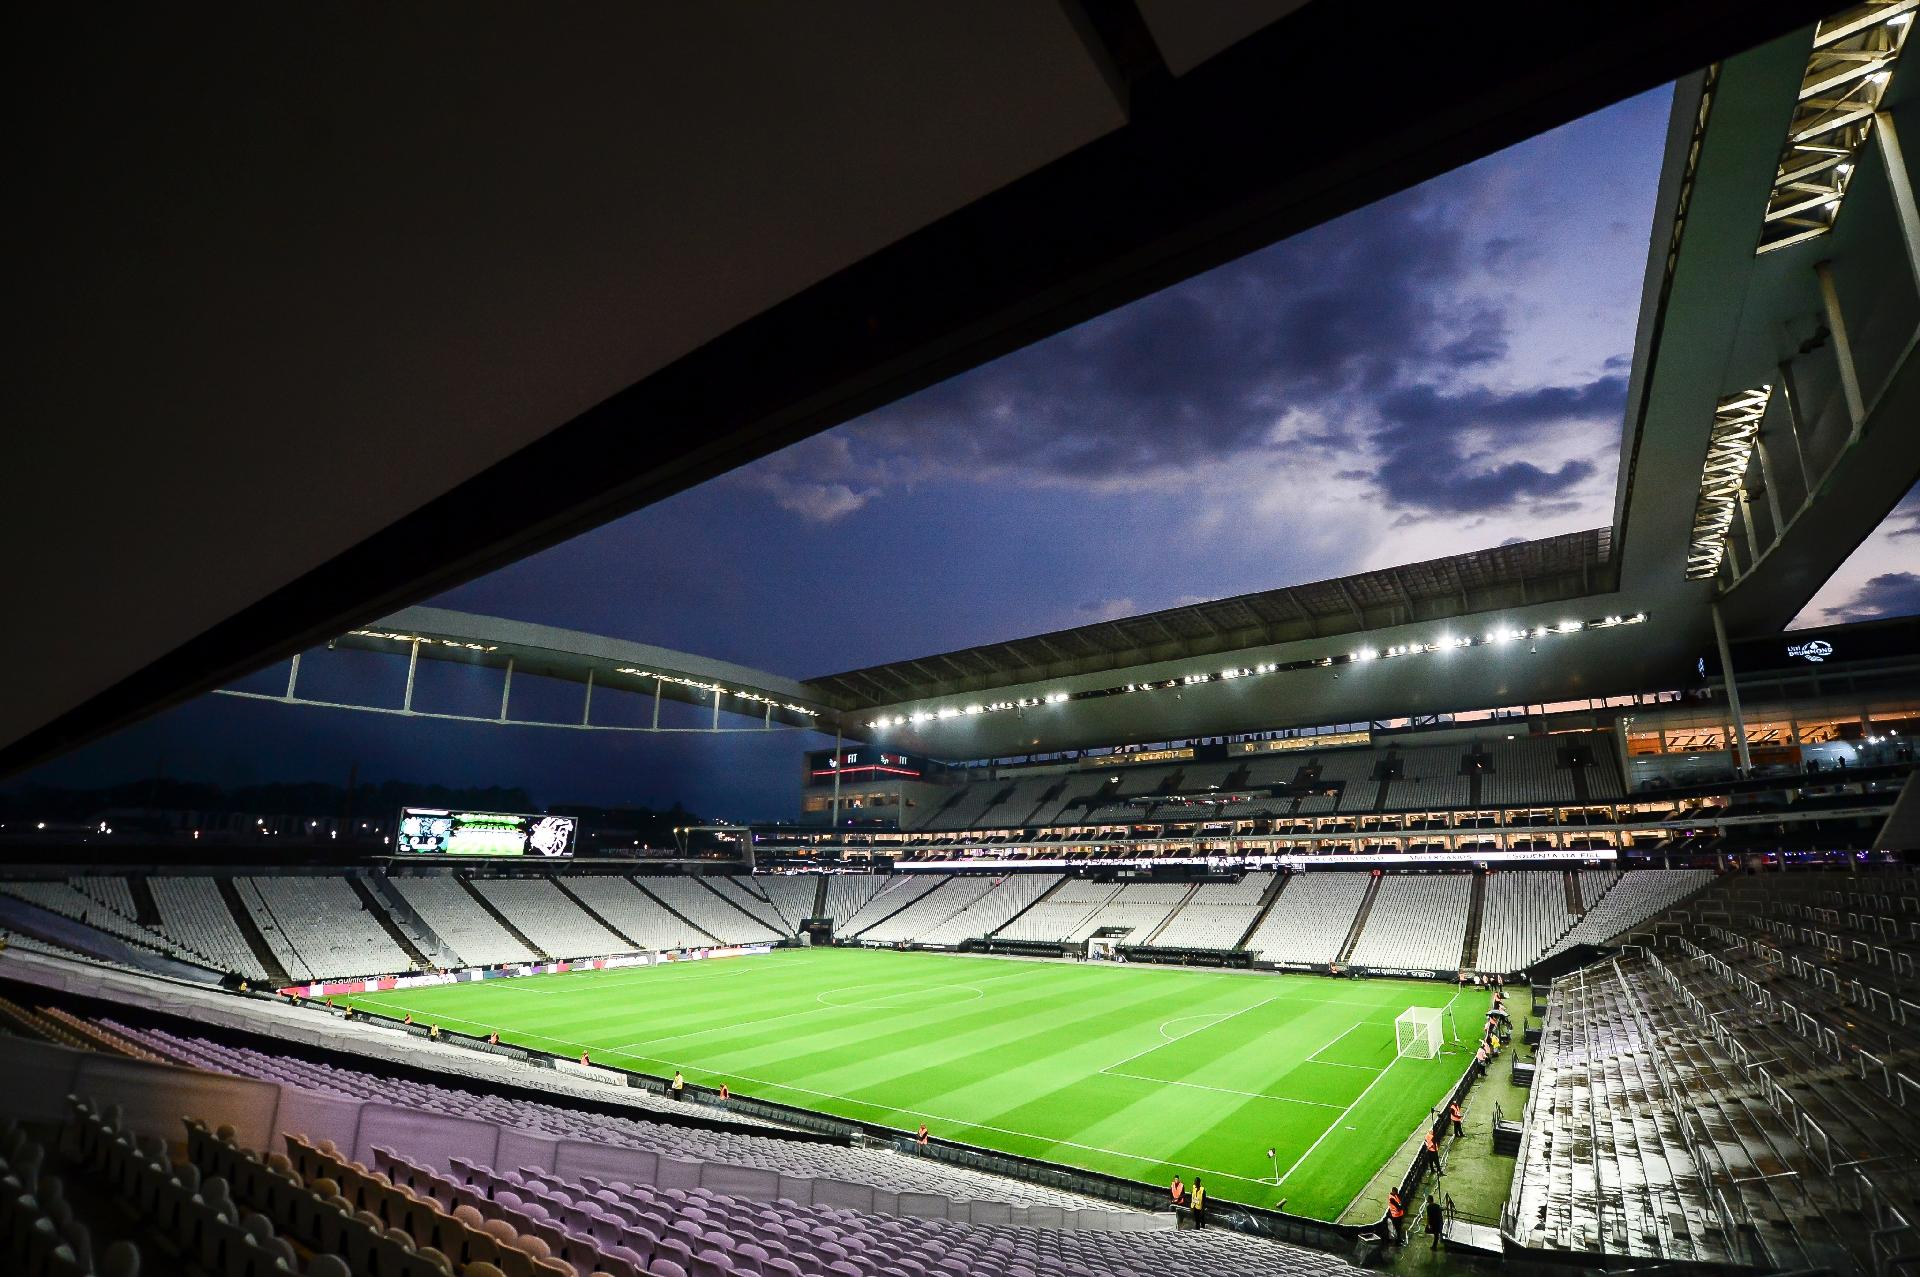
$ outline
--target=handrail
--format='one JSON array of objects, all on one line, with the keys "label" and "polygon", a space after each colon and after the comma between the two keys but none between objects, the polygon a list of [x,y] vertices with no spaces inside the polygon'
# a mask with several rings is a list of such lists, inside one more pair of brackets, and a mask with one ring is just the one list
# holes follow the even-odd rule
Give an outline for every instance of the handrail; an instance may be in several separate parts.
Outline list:
[{"label": "handrail", "polygon": [[[1741,1050],[1741,1066],[1748,1072],[1750,1080],[1756,1077],[1763,1083],[1759,1087],[1773,1111],[1790,1122],[1802,1148],[1818,1162],[1819,1153],[1803,1132],[1808,1125],[1820,1134],[1825,1147],[1827,1161],[1824,1168],[1841,1186],[1851,1183],[1861,1204],[1871,1206],[1876,1222],[1894,1221],[1880,1231],[1920,1236],[1907,1216],[1866,1173],[1865,1166],[1887,1158],[1854,1159],[1792,1099],[1780,1078],[1762,1061],[1753,1058],[1751,1052]],[[1723,961],[1684,937],[1678,942],[1691,961],[1736,983],[1742,976]],[[1700,1006],[1699,998],[1686,988],[1667,964],[1649,954],[1652,963],[1668,984],[1695,1008]],[[1713,1035],[1724,1047],[1735,1039],[1717,1015],[1705,1017]],[[1873,1249],[1877,1277],[1886,1277],[1894,1260],[1881,1256],[1877,1246]]]},{"label": "handrail", "polygon": [[[1683,1091],[1667,1069],[1658,1050],[1648,1050],[1647,1056],[1661,1084],[1663,1107],[1667,1108],[1697,1170],[1711,1165],[1685,1116],[1671,1108]],[[1750,1230],[1753,1221],[1742,1202],[1738,1216],[1717,1187],[1708,1193],[1708,1200],[1715,1206],[1719,1222],[1730,1242],[1736,1245],[1744,1226]],[[1627,982],[1617,957],[1610,961],[1625,996],[1629,1012],[1648,1044],[1656,1043],[1659,1037]],[[1641,954],[1663,971],[1665,966],[1649,951],[1642,949]],[[1762,1255],[1758,1262],[1767,1263]]]}]

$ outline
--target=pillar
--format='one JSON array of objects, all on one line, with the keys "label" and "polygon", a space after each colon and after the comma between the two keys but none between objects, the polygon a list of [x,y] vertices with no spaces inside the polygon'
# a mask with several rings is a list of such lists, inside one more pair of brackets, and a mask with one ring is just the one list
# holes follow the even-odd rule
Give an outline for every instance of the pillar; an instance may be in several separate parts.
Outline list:
[{"label": "pillar", "polygon": [[1751,774],[1750,752],[1746,736],[1744,722],[1739,700],[1735,672],[1720,605],[1717,600],[1712,605],[1711,612],[1718,652],[1722,667],[1723,684],[1726,690],[1729,710],[1733,720],[1733,730],[1737,746],[1737,767],[1742,778]]}]

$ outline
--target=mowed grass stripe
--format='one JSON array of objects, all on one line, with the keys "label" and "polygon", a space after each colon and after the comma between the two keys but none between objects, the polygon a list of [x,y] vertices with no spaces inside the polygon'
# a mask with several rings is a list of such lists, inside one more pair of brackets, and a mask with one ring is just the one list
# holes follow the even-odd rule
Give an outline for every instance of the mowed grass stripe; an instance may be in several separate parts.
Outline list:
[{"label": "mowed grass stripe", "polygon": [[[1225,1196],[1336,1217],[1466,1067],[1464,1054],[1425,1061],[1395,1060],[1392,1021],[1408,1005],[1440,1005],[1453,996],[1452,987],[1408,982],[1361,982],[1164,968],[1038,963],[944,955],[827,949],[781,951],[764,957],[430,987],[348,999],[384,1014],[502,1034],[503,1040],[665,1074],[679,1067],[696,1083],[728,1082],[736,1091],[908,1130],[924,1120],[941,1136],[1156,1183],[1200,1171]],[[1487,994],[1471,990],[1455,1011],[1470,1034],[1484,1015]],[[1272,1186],[1271,1146],[1286,1180]]]}]

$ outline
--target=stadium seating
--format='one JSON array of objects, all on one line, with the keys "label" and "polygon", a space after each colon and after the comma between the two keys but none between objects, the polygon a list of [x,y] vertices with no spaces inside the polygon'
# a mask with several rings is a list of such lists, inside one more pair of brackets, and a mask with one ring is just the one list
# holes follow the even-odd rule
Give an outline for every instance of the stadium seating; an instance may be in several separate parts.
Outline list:
[{"label": "stadium seating", "polygon": [[969,939],[983,939],[1053,888],[1062,878],[1056,874],[1024,873],[983,880],[992,883],[990,888],[976,897],[968,905],[913,937],[920,944],[932,946],[956,946]]},{"label": "stadium seating", "polygon": [[187,949],[203,955],[217,967],[236,972],[252,980],[262,981],[269,978],[212,879],[202,877],[153,876],[148,879],[160,920],[160,929]]},{"label": "stadium seating", "polygon": [[1574,802],[1578,798],[1572,770],[1557,766],[1558,737],[1523,737],[1512,741],[1494,740],[1485,747],[1492,760],[1492,769],[1481,776],[1481,801],[1489,805],[1514,806],[1542,803]]},{"label": "stadium seating", "polygon": [[512,935],[477,904],[458,880],[441,876],[395,877],[391,884],[416,912],[467,965],[491,965],[537,961],[539,956]]},{"label": "stadium seating", "polygon": [[[1889,1109],[1848,1076],[1794,1048],[1793,1036],[1766,1018],[1744,1013],[1745,990],[1720,986],[1708,975],[1680,976],[1670,964],[1643,952],[1586,968],[1556,983],[1528,1112],[1525,1154],[1517,1170],[1513,1211],[1532,1245],[1787,1268],[1871,1269],[1870,1240],[1862,1226],[1862,1186],[1893,1202],[1903,1202],[1913,1171],[1910,1117],[1888,1125]],[[1801,1142],[1808,1130],[1819,1132],[1816,1148]]]},{"label": "stadium seating", "polygon": [[752,884],[760,890],[782,919],[789,934],[797,934],[806,920],[814,916],[818,890],[821,883],[821,876],[812,874],[791,875],[771,874],[754,876]]},{"label": "stadium seating", "polygon": [[179,1029],[141,1028],[106,1019],[102,1025],[167,1057],[205,1069],[275,1082],[326,1095],[383,1102],[427,1115],[442,1115],[485,1121],[522,1131],[698,1161],[768,1170],[787,1175],[863,1184],[898,1193],[925,1193],[957,1201],[974,1200],[1078,1208],[1090,1204],[1087,1199],[1052,1188],[886,1151],[786,1139],[728,1129],[707,1129],[568,1108],[561,1105],[378,1074],[358,1068],[309,1061],[287,1053],[217,1042]]},{"label": "stadium seating", "polygon": [[1718,1196],[1729,1190],[1722,1146],[1714,1142],[1711,1158],[1688,1124],[1689,1103],[1661,1068],[1651,1040],[1634,1011],[1631,992],[1612,962],[1558,980],[1539,1043],[1507,1222],[1513,1234],[1530,1247],[1723,1262],[1737,1258],[1737,1235],[1718,1207]]},{"label": "stadium seating", "polygon": [[1389,875],[1381,879],[1379,889],[1361,934],[1347,960],[1348,965],[1444,970],[1458,970],[1469,922],[1473,878],[1466,873]]},{"label": "stadium seating", "polygon": [[865,941],[887,944],[918,940],[950,918],[977,903],[993,889],[994,879],[984,876],[959,876],[946,877],[933,889],[921,895],[910,904],[860,933],[860,938]]},{"label": "stadium seating", "polygon": [[1370,880],[1367,874],[1324,872],[1291,875],[1277,900],[1244,946],[1263,960],[1272,962],[1329,963],[1336,961],[1370,888]]},{"label": "stadium seating", "polygon": [[1548,953],[1558,953],[1580,944],[1602,944],[1642,924],[1649,918],[1709,884],[1715,875],[1709,870],[1673,870],[1669,871],[1644,871],[1621,874],[1597,904],[1590,904],[1587,912]]},{"label": "stadium seating", "polygon": [[675,914],[629,879],[618,875],[595,874],[570,876],[568,885],[575,895],[607,922],[644,949],[655,951],[705,947],[717,942],[715,937]]},{"label": "stadium seating", "polygon": [[790,923],[759,888],[756,880],[737,875],[719,874],[703,879],[708,886],[781,937],[789,937],[797,933],[799,926]]},{"label": "stadium seating", "polygon": [[[1659,946],[1639,945],[1556,981],[1538,1056],[1510,1215],[1534,1244],[1573,1250],[1736,1263],[1766,1269],[1891,1272],[1920,1248],[1911,1189],[1920,1179],[1920,1087],[1910,1063],[1920,1056],[1920,1005],[1908,991],[1914,957],[1920,954],[1920,881],[1906,875],[1815,872],[1729,877],[1706,886],[1698,873],[1625,874],[1595,909],[1594,935],[1656,922]],[[1685,902],[1655,916],[1645,912],[1650,901]]]},{"label": "stadium seating", "polygon": [[825,898],[825,914],[834,920],[836,928],[843,928],[889,881],[889,876],[884,874],[861,873],[849,874],[841,873],[828,876]]},{"label": "stadium seating", "polygon": [[623,1184],[603,1189],[596,1180],[497,1172],[467,1163],[464,1183],[488,1192],[497,1214],[538,1227],[544,1219],[522,1213],[529,1200],[566,1223],[589,1229],[604,1253],[682,1272],[736,1274],[966,1273],[992,1277],[1067,1277],[1084,1274],[1265,1275],[1352,1272],[1338,1261],[1224,1232],[1129,1231],[1023,1227],[887,1215],[829,1206],[753,1202],[699,1188],[679,1193]]},{"label": "stadium seating", "polygon": [[[945,875],[928,873],[896,875],[880,879],[875,890],[867,895],[863,902],[846,914],[834,914],[836,935],[846,937],[859,936],[865,931],[939,886],[945,881]],[[833,893],[838,883],[829,881],[829,906],[833,907]]]},{"label": "stadium seating", "polygon": [[141,925],[130,916],[125,916],[64,881],[46,880],[42,881],[16,881],[0,883],[0,891],[88,925],[154,952],[171,954],[177,946],[170,938]]},{"label": "stadium seating", "polygon": [[1149,942],[1156,947],[1225,950],[1234,949],[1252,925],[1275,877],[1271,872],[1258,871],[1245,874],[1237,883],[1202,883]]},{"label": "stadium seating", "polygon": [[[1558,810],[1570,804],[1615,801],[1626,795],[1616,742],[1602,731],[1433,744],[1407,743],[1391,738],[1376,745],[1253,757],[1241,762],[1192,763],[1028,775],[1005,774],[968,780],[916,817],[908,814],[902,828],[933,834],[971,831],[989,841],[1036,827],[1080,829],[1182,821],[1201,814],[1223,820],[1248,820],[1279,816],[1364,815],[1370,813],[1432,813],[1463,809],[1542,808],[1541,823],[1556,823]],[[1259,794],[1214,810],[1147,801],[1162,795],[1193,794],[1230,782],[1251,790],[1280,789],[1272,798]],[[1312,790],[1288,791],[1304,773],[1312,777]],[[1474,772],[1463,767],[1470,755],[1484,758],[1484,768]]]},{"label": "stadium seating", "polygon": [[1584,869],[1577,872],[1576,879],[1584,910],[1592,910],[1611,888],[1620,875],[1620,870],[1608,868],[1600,870]]},{"label": "stadium seating", "polygon": [[1119,944],[1142,944],[1165,923],[1175,909],[1190,893],[1193,888],[1184,883],[1128,883],[1069,933],[1067,939],[1077,943],[1106,931],[1124,928],[1124,933],[1114,937]]},{"label": "stadium seating", "polygon": [[273,954],[295,980],[325,979],[340,976],[387,974],[408,971],[415,965],[364,907],[346,880],[339,876],[305,875],[244,877],[234,883]]},{"label": "stadium seating", "polygon": [[650,876],[639,880],[640,885],[669,908],[724,944],[766,943],[782,938],[770,924],[756,920],[740,907],[731,903],[700,879],[674,876]]},{"label": "stadium seating", "polygon": [[1031,942],[1067,942],[1099,908],[1108,903],[1120,890],[1117,884],[1092,882],[1079,879],[1065,879],[1050,893],[995,933],[995,939]]},{"label": "stadium seating", "polygon": [[476,879],[473,886],[520,932],[549,956],[559,959],[600,956],[634,951],[635,946],[606,928],[550,881],[536,878],[522,879]]},{"label": "stadium seating", "polygon": [[1474,968],[1486,972],[1511,973],[1526,969],[1560,939],[1574,923],[1575,915],[1568,909],[1568,882],[1566,874],[1550,871],[1492,872],[1485,879],[1479,946]]}]

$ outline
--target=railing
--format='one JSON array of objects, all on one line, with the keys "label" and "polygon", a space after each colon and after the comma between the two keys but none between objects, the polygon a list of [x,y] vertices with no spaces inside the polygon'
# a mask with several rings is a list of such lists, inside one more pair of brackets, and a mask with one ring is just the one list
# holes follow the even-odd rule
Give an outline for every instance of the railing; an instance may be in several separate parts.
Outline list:
[{"label": "railing", "polygon": [[[1692,1162],[1705,1181],[1705,1169],[1719,1160],[1717,1156],[1709,1159],[1685,1114],[1671,1108],[1685,1092],[1667,1067],[1658,1049],[1650,1049],[1647,1057],[1662,1088],[1662,1098]],[[1752,1218],[1742,1203],[1737,1211],[1716,1185],[1707,1195],[1730,1246],[1737,1251],[1741,1236],[1755,1237]],[[1610,963],[1620,983],[1629,1013],[1647,1044],[1658,1043],[1659,1037],[1615,958]],[[1629,945],[1624,951],[1644,957],[1660,970],[1666,969],[1648,949]],[[1750,1261],[1765,1265],[1770,1262],[1763,1252]]]},{"label": "railing", "polygon": [[[1869,1239],[1875,1277],[1889,1277],[1895,1267],[1913,1258],[1907,1251],[1920,1242],[1920,1233],[1902,1210],[1866,1172],[1865,1167],[1895,1158],[1852,1159],[1793,1097],[1780,1077],[1733,1036],[1716,1012],[1702,1016],[1714,1038],[1745,1073],[1768,1104],[1786,1122],[1809,1157],[1851,1198],[1854,1207],[1870,1214],[1875,1224]],[[1689,940],[1678,942],[1691,961],[1742,989],[1753,982]],[[1648,955],[1655,969],[1691,1009],[1704,1010],[1700,1000],[1661,959]]]}]

